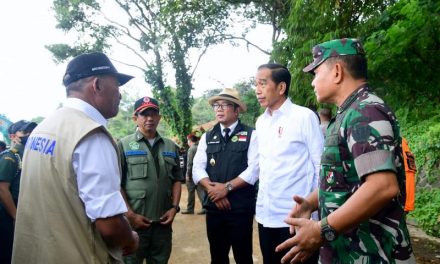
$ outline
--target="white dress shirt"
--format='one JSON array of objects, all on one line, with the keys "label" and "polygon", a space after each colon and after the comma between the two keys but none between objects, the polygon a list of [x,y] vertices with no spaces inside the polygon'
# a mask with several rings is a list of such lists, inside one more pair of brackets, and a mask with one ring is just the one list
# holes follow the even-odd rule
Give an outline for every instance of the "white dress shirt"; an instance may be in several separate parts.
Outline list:
[{"label": "white dress shirt", "polygon": [[[108,136],[103,133],[95,133],[85,137],[76,147],[73,154],[72,161],[73,168],[77,178],[78,189],[80,198],[84,203],[87,216],[93,221],[99,218],[105,218],[120,214],[127,212],[127,208],[120,191],[120,173],[118,165],[118,158],[114,147]],[[85,113],[89,117],[98,123],[105,127],[108,122],[94,107],[84,101],[74,98],[68,98],[63,106],[73,108]]]},{"label": "white dress shirt", "polygon": [[[247,154],[248,162],[248,167],[238,176],[247,183],[253,186],[258,179],[259,172],[258,155],[258,147],[257,136],[254,130],[251,136],[249,147]],[[209,177],[206,171],[207,163],[207,156],[206,151],[207,147],[206,140],[206,133],[204,133],[201,138],[199,142],[198,148],[193,160],[193,171],[192,169],[194,183],[196,184],[204,178]],[[237,121],[228,127],[231,129],[231,135],[238,123]],[[221,123],[220,125],[222,136],[226,135],[223,130],[225,128]]]},{"label": "white dress shirt", "polygon": [[304,197],[317,188],[319,176],[321,154],[323,150],[323,137],[316,114],[307,108],[293,104],[288,98],[278,110],[273,111],[271,115],[268,109],[259,117],[256,123],[256,132],[258,138],[260,175],[259,191],[256,206],[256,220],[265,227],[273,228],[288,227],[284,220],[294,205],[293,196],[298,195]]}]

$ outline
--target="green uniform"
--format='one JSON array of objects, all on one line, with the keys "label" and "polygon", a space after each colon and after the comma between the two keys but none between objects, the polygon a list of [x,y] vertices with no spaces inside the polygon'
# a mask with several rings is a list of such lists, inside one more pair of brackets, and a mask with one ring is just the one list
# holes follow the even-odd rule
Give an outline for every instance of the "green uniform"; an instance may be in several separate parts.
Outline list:
[{"label": "green uniform", "polygon": [[403,206],[405,199],[405,180],[401,154],[399,125],[394,114],[382,100],[370,92],[367,85],[363,85],[349,96],[338,110],[336,117],[332,119],[327,129],[324,150],[322,156],[319,189],[319,205],[321,217],[325,217],[343,205],[361,186],[368,175],[374,173],[384,171],[391,171],[395,173],[399,184],[401,194],[386,205],[375,215],[339,236],[335,241],[324,244],[320,251],[320,263],[414,263],[414,258],[404,215]]},{"label": "green uniform", "polygon": [[[0,153],[0,182],[6,182],[10,183],[9,190],[16,207],[18,199],[21,171],[21,161],[23,154],[23,145],[17,144],[12,149],[4,151]],[[2,202],[0,200],[0,239],[1,243],[0,258],[0,263],[11,263],[12,248],[14,232],[14,227],[13,218],[10,216]]]},{"label": "green uniform", "polygon": [[[162,137],[158,134],[152,147],[139,131],[133,134],[121,139],[118,145],[120,156],[122,171],[122,177],[121,184],[126,193],[129,204],[133,211],[146,217],[151,220],[159,220],[162,215],[172,207],[172,187],[175,181],[179,181],[183,182],[184,180],[179,163],[178,147],[170,140]],[[148,264],[161,263],[167,263],[169,257],[171,252],[171,225],[165,226],[158,224],[152,224],[147,230],[137,230],[140,237],[140,245],[137,253],[124,259],[128,263],[137,263],[141,259],[146,258]]]},{"label": "green uniform", "polygon": [[17,203],[19,191],[20,178],[21,166],[21,161],[23,154],[23,150],[24,148],[22,144],[17,144],[11,150],[6,150],[0,154],[0,181],[9,182],[10,184],[10,191],[15,203]]}]

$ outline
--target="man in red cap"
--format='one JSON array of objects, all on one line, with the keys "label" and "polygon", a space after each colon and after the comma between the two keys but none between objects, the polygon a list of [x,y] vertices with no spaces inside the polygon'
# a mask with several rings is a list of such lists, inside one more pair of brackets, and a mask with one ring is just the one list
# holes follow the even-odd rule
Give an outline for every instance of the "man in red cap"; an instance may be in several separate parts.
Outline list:
[{"label": "man in red cap", "polygon": [[172,245],[172,224],[175,216],[180,210],[179,205],[181,193],[181,184],[184,180],[179,163],[179,149],[172,140],[162,137],[157,131],[157,127],[161,118],[158,101],[149,97],[143,97],[136,101],[134,106],[133,121],[138,125],[135,133],[122,138],[118,144],[122,169],[122,191],[126,199],[128,209],[127,216],[133,228],[138,232],[140,239],[140,246],[135,254],[125,257],[125,263],[143,263],[144,259],[149,263],[167,263],[171,253]]}]

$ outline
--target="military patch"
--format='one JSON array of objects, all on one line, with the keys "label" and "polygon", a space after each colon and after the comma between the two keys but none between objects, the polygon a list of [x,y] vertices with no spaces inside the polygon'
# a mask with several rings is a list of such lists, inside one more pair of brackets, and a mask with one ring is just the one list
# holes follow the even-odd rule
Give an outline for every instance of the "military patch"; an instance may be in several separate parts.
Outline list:
[{"label": "military patch", "polygon": [[139,143],[134,141],[133,141],[129,143],[129,147],[133,150],[138,150],[140,147]]},{"label": "military patch", "polygon": [[334,175],[333,171],[330,171],[327,173],[326,180],[329,185],[333,185],[335,181],[334,176]]},{"label": "military patch", "polygon": [[237,142],[238,140],[238,138],[235,134],[231,139],[232,142]]},{"label": "military patch", "polygon": [[247,140],[247,136],[245,135],[241,135],[238,137],[238,141],[243,142],[245,142]]},{"label": "military patch", "polygon": [[219,141],[211,141],[207,142],[207,144],[218,144],[221,142]]},{"label": "military patch", "polygon": [[241,131],[236,134],[237,136],[244,135],[242,136],[247,136],[248,132],[246,131]]},{"label": "military patch", "polygon": [[6,160],[10,160],[15,163],[15,160],[13,158],[9,157],[5,157],[4,159]]}]

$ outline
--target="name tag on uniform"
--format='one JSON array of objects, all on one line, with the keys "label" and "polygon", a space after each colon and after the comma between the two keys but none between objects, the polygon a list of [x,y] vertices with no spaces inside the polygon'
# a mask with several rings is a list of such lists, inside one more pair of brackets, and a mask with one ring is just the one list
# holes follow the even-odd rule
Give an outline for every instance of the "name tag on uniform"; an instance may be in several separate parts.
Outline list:
[{"label": "name tag on uniform", "polygon": [[166,152],[162,152],[162,156],[167,157],[177,158],[175,157],[177,156],[175,152],[168,152],[164,151]]},{"label": "name tag on uniform", "polygon": [[148,154],[147,151],[143,150],[129,150],[131,151],[126,151],[125,154],[125,156],[131,156],[146,155]]}]

